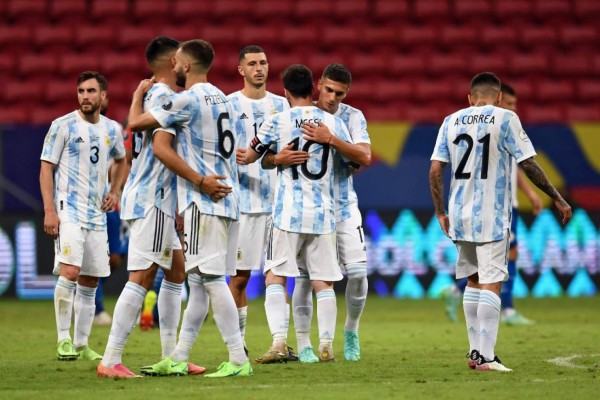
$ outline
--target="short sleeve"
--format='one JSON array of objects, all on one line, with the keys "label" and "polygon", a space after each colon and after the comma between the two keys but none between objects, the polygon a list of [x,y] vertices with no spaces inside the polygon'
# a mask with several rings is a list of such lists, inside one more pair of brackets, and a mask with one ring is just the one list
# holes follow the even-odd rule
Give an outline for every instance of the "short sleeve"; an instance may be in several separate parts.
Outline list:
[{"label": "short sleeve", "polygon": [[66,143],[66,137],[65,130],[61,129],[61,125],[55,121],[54,121],[48,131],[45,138],[42,151],[41,160],[47,161],[53,164],[58,164],[63,150]]},{"label": "short sleeve", "polygon": [[439,130],[431,160],[435,160],[448,163],[450,161],[450,157],[448,145],[448,122],[451,117],[447,117],[442,125]]},{"label": "short sleeve", "polygon": [[361,111],[357,110],[352,116],[349,122],[348,130],[350,134],[353,144],[364,143],[371,144],[370,138],[367,131],[367,123],[366,119]]},{"label": "short sleeve", "polygon": [[173,95],[166,99],[162,105],[157,105],[153,107],[148,111],[157,121],[163,129],[180,124],[191,119],[191,102],[189,98],[189,94],[186,92],[182,92]]},{"label": "short sleeve", "polygon": [[503,134],[503,147],[515,158],[518,163],[524,160],[532,157],[536,155],[535,150],[528,136],[522,126],[519,117],[515,114],[513,114],[509,121],[507,128]]},{"label": "short sleeve", "polygon": [[110,152],[110,155],[115,159],[119,160],[125,157],[126,153],[124,144],[122,127],[119,124],[115,123],[115,143]]}]

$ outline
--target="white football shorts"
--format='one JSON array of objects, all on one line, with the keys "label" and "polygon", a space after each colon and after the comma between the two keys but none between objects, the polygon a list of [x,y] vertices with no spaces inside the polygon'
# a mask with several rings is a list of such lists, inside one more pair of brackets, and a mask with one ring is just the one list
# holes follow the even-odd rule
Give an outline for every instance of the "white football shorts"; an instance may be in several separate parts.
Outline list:
[{"label": "white football shorts", "polygon": [[458,250],[458,257],[456,267],[456,278],[459,279],[467,277],[477,273],[479,277],[479,283],[484,284],[488,284],[507,281],[509,276],[507,266],[508,262],[509,236],[508,229],[502,240],[483,243],[478,243],[463,241],[457,241],[456,246]]},{"label": "white football shorts", "polygon": [[102,230],[92,230],[84,228],[75,223],[67,222],[59,224],[59,235],[55,242],[55,263],[53,274],[60,275],[60,263],[75,266],[80,268],[80,275],[95,277],[106,277],[110,275],[109,257],[108,248],[108,238],[106,229]]},{"label": "white football shorts", "polygon": [[237,250],[237,270],[259,270],[261,267],[268,239],[272,224],[272,214],[250,214],[240,213],[239,226],[239,234]]}]

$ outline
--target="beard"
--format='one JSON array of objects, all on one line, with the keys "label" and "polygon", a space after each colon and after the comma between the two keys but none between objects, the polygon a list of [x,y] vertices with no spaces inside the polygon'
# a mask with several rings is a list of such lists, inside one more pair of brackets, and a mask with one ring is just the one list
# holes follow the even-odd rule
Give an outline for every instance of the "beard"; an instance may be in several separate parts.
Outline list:
[{"label": "beard", "polygon": [[184,88],[186,83],[186,77],[184,73],[176,71],[176,84],[179,88],[180,87]]},{"label": "beard", "polygon": [[[101,106],[98,104],[90,103],[86,103],[84,104],[80,104],[79,110],[85,115],[91,115],[95,113],[99,108]],[[86,107],[85,109],[83,108]]]}]

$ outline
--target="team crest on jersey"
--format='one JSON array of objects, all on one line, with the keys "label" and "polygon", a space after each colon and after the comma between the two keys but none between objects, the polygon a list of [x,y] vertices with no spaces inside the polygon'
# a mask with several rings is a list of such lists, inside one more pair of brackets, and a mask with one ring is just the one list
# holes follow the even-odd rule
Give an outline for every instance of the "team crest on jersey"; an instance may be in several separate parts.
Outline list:
[{"label": "team crest on jersey", "polygon": [[163,250],[162,258],[163,257],[165,259],[169,259],[171,256],[171,248],[168,247]]},{"label": "team crest on jersey", "polygon": [[171,109],[172,107],[172,101],[170,101],[166,103],[162,106],[163,109],[167,111]]},{"label": "team crest on jersey", "polygon": [[520,137],[522,141],[526,142],[530,141],[529,140],[528,136],[524,130],[521,130],[519,134],[519,138]]},{"label": "team crest on jersey", "polygon": [[279,113],[279,109],[278,111],[275,107],[273,107],[270,112],[271,117],[272,116]]},{"label": "team crest on jersey", "polygon": [[67,246],[64,246],[62,250],[62,254],[67,257],[69,257],[71,254],[71,250],[70,246],[66,245]]},{"label": "team crest on jersey", "polygon": [[105,136],[105,142],[108,148],[109,147],[111,146],[111,140],[109,136],[107,136],[109,135]]}]

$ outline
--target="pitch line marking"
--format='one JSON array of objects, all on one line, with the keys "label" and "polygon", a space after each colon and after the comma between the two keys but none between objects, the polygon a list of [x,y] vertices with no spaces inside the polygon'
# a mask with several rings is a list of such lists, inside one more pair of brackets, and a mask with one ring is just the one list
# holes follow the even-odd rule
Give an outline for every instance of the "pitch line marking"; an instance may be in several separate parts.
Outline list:
[{"label": "pitch line marking", "polygon": [[580,355],[582,354],[574,354],[569,356],[563,357],[558,357],[551,359],[545,360],[548,362],[556,365],[562,367],[580,369],[588,369],[588,366],[577,365],[572,362],[574,360],[581,357],[600,357],[600,354]]}]

